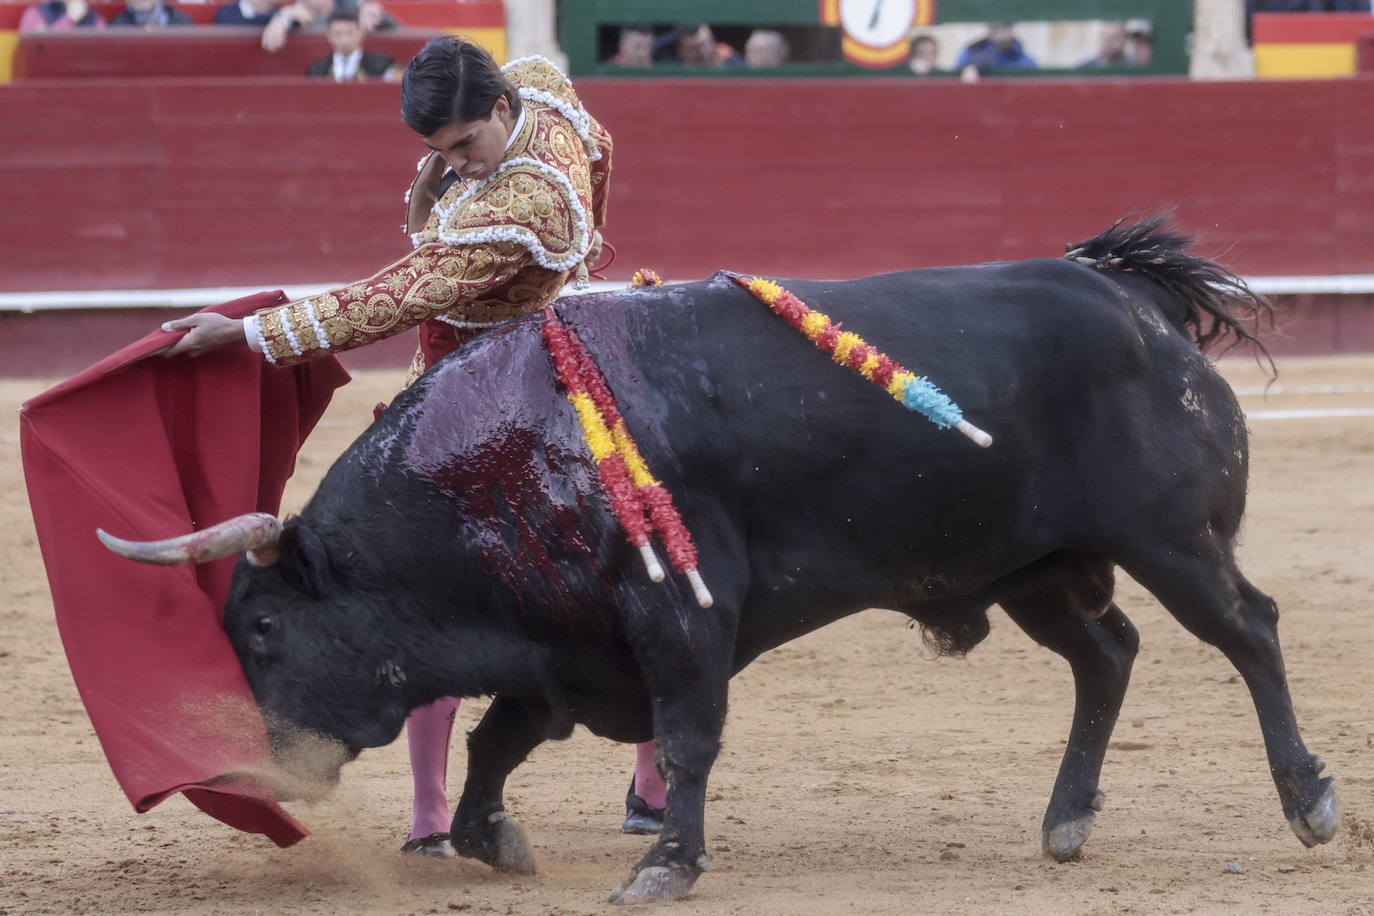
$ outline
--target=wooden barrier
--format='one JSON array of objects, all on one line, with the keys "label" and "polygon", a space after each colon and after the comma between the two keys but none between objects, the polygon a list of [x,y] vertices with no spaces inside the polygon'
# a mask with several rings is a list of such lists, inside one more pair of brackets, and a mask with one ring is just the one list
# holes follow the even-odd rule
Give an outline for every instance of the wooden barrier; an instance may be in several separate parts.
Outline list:
[{"label": "wooden barrier", "polygon": [[[15,78],[41,78],[139,76],[298,75],[305,66],[328,51],[321,31],[297,29],[282,50],[273,55],[254,47],[262,28],[215,26],[212,21],[219,3],[190,3],[178,6],[195,22],[193,26],[157,31],[117,28],[17,35],[19,21],[28,3],[0,2],[0,84]],[[463,33],[490,50],[499,62],[506,59],[504,4],[498,0],[389,0],[383,5],[407,32],[380,32],[368,37],[367,48],[387,54],[404,64],[414,52],[412,38],[450,32]],[[91,5],[107,22],[124,9],[124,3],[98,2]]]},{"label": "wooden barrier", "polygon": [[[671,277],[704,276],[719,267],[840,277],[902,267],[1051,254],[1129,212],[1175,206],[1179,222],[1244,273],[1269,274],[1374,274],[1374,80],[1201,83],[1164,79],[1091,82],[838,80],[670,81],[587,79],[578,83],[585,101],[616,137],[609,237],[621,250],[617,271],[648,263]],[[262,79],[237,82],[128,80],[15,82],[0,92],[0,168],[17,179],[0,183],[0,211],[12,227],[0,243],[0,289],[143,288],[311,282],[389,263],[404,247],[400,198],[423,146],[399,121],[396,86]]]},{"label": "wooden barrier", "polygon": [[[130,77],[188,77],[303,76],[309,64],[332,53],[322,31],[295,35],[277,52],[266,52],[260,45],[261,28],[247,27],[217,27],[213,29],[186,28],[147,32],[138,30],[70,31],[24,36],[14,58],[14,78],[21,79],[74,77],[91,78]],[[383,32],[368,36],[364,45],[368,51],[388,55],[403,67],[437,31],[408,29]]]},{"label": "wooden barrier", "polygon": [[[703,277],[722,267],[766,274],[842,278],[907,267],[1058,255],[1065,244],[1098,233],[1122,214],[1174,207],[1178,224],[1230,267],[1248,275],[1374,274],[1374,79],[1200,83],[1168,79],[1045,82],[865,80],[644,81],[587,78],[577,83],[588,106],[616,137],[608,238],[620,250],[613,278],[646,264],[672,279]],[[84,80],[19,82],[0,88],[0,166],[11,179],[1,184],[0,290],[122,289],[289,284],[365,276],[405,254],[402,195],[423,147],[399,120],[396,86],[262,78],[239,81]]]},{"label": "wooden barrier", "polygon": [[1356,42],[1356,68],[1358,73],[1364,75],[1374,74],[1374,32],[1360,36]]}]

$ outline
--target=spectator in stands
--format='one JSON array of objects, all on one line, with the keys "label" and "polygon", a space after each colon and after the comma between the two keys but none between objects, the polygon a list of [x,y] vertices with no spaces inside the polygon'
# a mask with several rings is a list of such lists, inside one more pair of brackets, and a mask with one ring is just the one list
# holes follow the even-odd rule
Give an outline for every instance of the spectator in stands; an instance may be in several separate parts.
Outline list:
[{"label": "spectator in stands", "polygon": [[908,65],[912,72],[918,75],[929,75],[937,69],[938,45],[935,38],[928,34],[918,34],[910,40],[910,54]]},{"label": "spectator in stands", "polygon": [[194,22],[189,16],[174,5],[160,0],[126,0],[126,8],[110,20],[110,27],[133,27],[153,30],[171,26],[193,26]]},{"label": "spectator in stands", "polygon": [[738,66],[744,63],[743,58],[733,48],[716,40],[710,26],[704,23],[678,24],[666,35],[656,40],[654,61],[683,64],[689,66]]},{"label": "spectator in stands", "polygon": [[1153,34],[1152,23],[1148,20],[1130,20],[1126,25],[1127,35],[1126,56],[1131,66],[1147,66],[1151,64],[1153,56]]},{"label": "spectator in stands", "polygon": [[613,65],[631,67],[650,67],[653,62],[654,36],[652,26],[635,24],[622,26],[619,33],[617,51],[607,62]]},{"label": "spectator in stands", "polygon": [[1099,26],[1099,49],[1095,56],[1079,65],[1080,69],[1089,68],[1125,66],[1132,62],[1127,57],[1127,31],[1125,22],[1118,20],[1102,21]]},{"label": "spectator in stands", "polygon": [[999,70],[1022,69],[1033,69],[1039,65],[1024,50],[1014,34],[1012,22],[995,22],[989,24],[989,32],[987,36],[967,46],[960,54],[954,67],[965,81],[975,81],[981,76]]},{"label": "spectator in stands", "polygon": [[275,11],[275,0],[233,0],[217,8],[213,19],[215,25],[242,26],[266,26],[273,18]]},{"label": "spectator in stands", "polygon": [[349,0],[296,0],[278,9],[263,31],[262,46],[266,50],[275,52],[282,47],[291,33],[302,30],[313,31],[325,31],[330,15],[334,12],[355,12],[364,33],[397,28],[397,21],[389,16],[377,0],[364,0],[360,3]]},{"label": "spectator in stands", "polygon": [[51,0],[26,8],[20,19],[18,30],[20,34],[50,31],[62,31],[80,28],[104,29],[106,25],[105,20],[91,8],[86,0]]},{"label": "spectator in stands", "polygon": [[744,48],[744,61],[747,66],[757,68],[774,68],[782,65],[787,59],[790,53],[790,47],[785,37],[778,31],[766,29],[754,29],[746,41]]},{"label": "spectator in stands", "polygon": [[396,78],[396,62],[391,58],[381,53],[365,51],[363,47],[364,34],[357,13],[352,11],[334,11],[327,20],[326,37],[334,53],[311,63],[305,76],[319,78],[332,77],[335,82]]}]

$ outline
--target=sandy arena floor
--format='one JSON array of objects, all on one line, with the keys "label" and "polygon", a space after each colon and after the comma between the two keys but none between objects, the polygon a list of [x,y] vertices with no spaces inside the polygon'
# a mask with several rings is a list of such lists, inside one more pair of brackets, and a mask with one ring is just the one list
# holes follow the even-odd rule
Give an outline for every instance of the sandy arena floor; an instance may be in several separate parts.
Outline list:
[{"label": "sandy arena floor", "polygon": [[[1292,692],[1308,746],[1326,759],[1342,793],[1343,823],[1331,844],[1306,851],[1283,820],[1246,689],[1218,652],[1196,641],[1128,580],[1118,599],[1141,631],[1143,648],[1102,779],[1108,802],[1082,860],[1060,866],[1040,858],[1039,824],[1068,728],[1073,691],[1067,666],[994,612],[992,636],[966,660],[934,660],[899,616],[872,610],[770,653],[736,679],[722,755],[713,773],[707,828],[713,866],[677,913],[1374,913],[1374,607],[1374,552],[1374,357],[1283,360],[1279,386],[1263,398],[1259,371],[1245,359],[1223,364],[1252,418],[1252,494],[1240,557],[1250,579],[1277,599]],[[112,778],[71,681],[55,625],[20,474],[17,422],[0,432],[0,627],[0,913],[444,913],[559,914],[607,912],[605,897],[648,843],[617,832],[633,753],[580,730],[567,742],[544,745],[512,778],[508,806],[526,829],[540,867],[537,878],[512,879],[471,861],[420,861],[397,854],[410,813],[404,741],[363,755],[328,802],[291,808],[315,833],[291,850],[227,828],[176,797],[146,815],[135,815]],[[299,507],[323,471],[399,384],[400,373],[368,373],[343,390],[303,455],[287,507]],[[8,414],[47,382],[0,380],[0,405]],[[469,701],[459,712],[462,727],[471,727],[484,704]],[[1347,411],[1338,416],[1272,416],[1290,410]],[[463,773],[463,743],[456,740],[451,773]]]}]

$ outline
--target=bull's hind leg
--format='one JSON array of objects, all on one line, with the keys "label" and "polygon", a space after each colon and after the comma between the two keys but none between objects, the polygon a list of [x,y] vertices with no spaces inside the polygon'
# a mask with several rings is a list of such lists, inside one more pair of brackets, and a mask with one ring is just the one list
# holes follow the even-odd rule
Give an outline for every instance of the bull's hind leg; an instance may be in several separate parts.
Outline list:
[{"label": "bull's hind leg", "polygon": [[1098,787],[1101,767],[1123,700],[1138,647],[1138,634],[1128,618],[1112,603],[1099,618],[1083,617],[1055,594],[1044,594],[1001,603],[1005,611],[1032,639],[1068,660],[1075,680],[1075,706],[1070,735],[1042,826],[1042,847],[1046,855],[1062,862],[1076,855],[1091,834],[1096,812],[1103,808],[1103,796]]},{"label": "bull's hind leg", "polygon": [[535,865],[522,830],[504,811],[503,795],[506,778],[545,737],[545,732],[532,720],[522,701],[498,696],[468,738],[468,770],[462,796],[452,822],[451,840],[458,855],[480,860],[498,869],[523,874],[534,874]]},{"label": "bull's hind leg", "polygon": [[1287,683],[1277,632],[1278,608],[1273,600],[1250,584],[1236,568],[1228,552],[1208,562],[1205,550],[1198,555],[1175,550],[1155,549],[1121,565],[1148,590],[1194,635],[1220,649],[1242,676],[1250,692],[1260,723],[1271,773],[1276,784],[1285,816],[1300,840],[1308,846],[1329,841],[1337,828],[1338,806],[1336,787],[1330,778],[1318,777],[1324,762],[1308,752],[1300,736]]}]

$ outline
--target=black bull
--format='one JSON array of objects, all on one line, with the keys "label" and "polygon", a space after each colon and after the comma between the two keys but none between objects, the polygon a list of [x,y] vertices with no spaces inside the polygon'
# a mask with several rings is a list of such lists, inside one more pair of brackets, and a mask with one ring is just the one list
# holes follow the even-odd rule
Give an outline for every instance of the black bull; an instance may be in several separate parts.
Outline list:
[{"label": "black bull", "polygon": [[988,633],[987,608],[996,603],[1034,639],[1069,660],[1077,690],[1071,733],[1043,823],[1044,850],[1061,861],[1081,848],[1102,805],[1098,777],[1137,651],[1137,631],[1112,601],[1114,567],[1124,568],[1196,636],[1218,647],[1242,674],[1254,700],[1284,813],[1305,845],[1328,841],[1337,826],[1335,787],[1299,737],[1278,642],[1276,604],[1242,577],[1232,554],[1246,495],[1247,445],[1242,411],[1197,344],[1218,336],[1249,337],[1238,321],[1264,307],[1232,275],[1186,252],[1186,241],[1150,222],[1093,238],[1066,258],[922,270],[840,283],[782,281],[802,300],[940,386],[996,441],[987,450],[931,424],[822,353],[729,279],[563,300],[557,310],[592,350],[651,469],[673,494],[696,542],[715,606],[699,608],[682,579],[652,584],[608,507],[572,407],[557,383],[536,315],[504,325],[441,363],[398,399],[338,460],[300,516],[284,523],[276,565],[239,564],[224,621],[284,761],[299,728],[339,740],[352,752],[394,740],[410,710],[445,695],[496,697],[469,739],[469,771],[451,831],[461,853],[513,871],[533,869],[520,829],[502,813],[505,778],[544,739],[566,737],[576,722],[617,741],[658,740],[658,765],[669,786],[664,832],[612,897],[624,901],[681,897],[706,866],[703,821],[707,777],[719,747],[730,677],[763,652],[866,607],[894,608],[916,620],[942,652],[965,653]]}]

